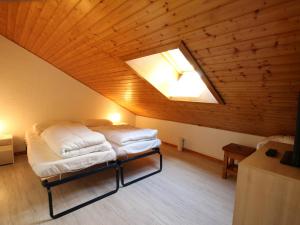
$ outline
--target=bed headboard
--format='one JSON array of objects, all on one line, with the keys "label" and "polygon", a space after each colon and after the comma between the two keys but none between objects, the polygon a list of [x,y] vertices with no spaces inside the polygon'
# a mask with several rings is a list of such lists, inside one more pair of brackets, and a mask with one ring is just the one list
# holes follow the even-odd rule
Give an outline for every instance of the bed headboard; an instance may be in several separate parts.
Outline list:
[{"label": "bed headboard", "polygon": [[55,120],[47,121],[40,123],[35,123],[32,128],[35,133],[39,135],[46,129],[51,126],[58,123],[68,122],[77,123],[81,123],[86,126],[88,127],[107,126],[112,125],[112,123],[110,120],[104,119],[86,119],[88,120],[81,121],[77,121],[59,120]]},{"label": "bed headboard", "polygon": [[90,119],[86,120],[82,123],[88,127],[106,126],[113,125],[113,124],[110,120],[104,119]]},{"label": "bed headboard", "polygon": [[35,133],[39,135],[46,129],[51,126],[59,123],[71,122],[72,123],[82,123],[79,121],[63,120],[49,120],[51,121],[40,122],[42,123],[37,123],[33,124],[32,128]]}]

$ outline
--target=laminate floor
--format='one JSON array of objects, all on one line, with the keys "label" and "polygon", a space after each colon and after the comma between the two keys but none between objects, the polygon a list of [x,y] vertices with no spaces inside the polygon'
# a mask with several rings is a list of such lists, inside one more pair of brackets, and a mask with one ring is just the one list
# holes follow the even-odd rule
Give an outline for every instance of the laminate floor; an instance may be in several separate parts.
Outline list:
[{"label": "laminate floor", "polygon": [[[46,189],[41,186],[40,181],[35,175],[28,164],[26,155],[20,155],[15,158],[15,164],[0,167],[0,224],[6,225],[41,224],[87,225],[91,224],[102,225],[160,225],[164,224],[177,225],[228,225],[232,223],[235,186],[235,178],[221,179],[221,164],[191,152],[177,152],[175,147],[163,144],[162,149],[164,160],[163,172],[149,178],[119,190],[116,194],[95,203],[63,217],[55,220],[50,219],[48,212],[48,203]],[[114,187],[114,180],[113,173],[108,171],[103,174],[98,174],[59,186],[53,189],[55,210],[61,210],[94,197]],[[133,177],[155,168],[157,160],[155,158],[143,159],[128,166],[128,176]]]}]

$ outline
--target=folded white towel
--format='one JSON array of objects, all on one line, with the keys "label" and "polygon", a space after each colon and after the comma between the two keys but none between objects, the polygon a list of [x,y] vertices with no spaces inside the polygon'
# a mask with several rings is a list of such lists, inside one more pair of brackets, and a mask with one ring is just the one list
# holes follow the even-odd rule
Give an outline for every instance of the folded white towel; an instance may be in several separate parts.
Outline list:
[{"label": "folded white towel", "polygon": [[293,145],[294,143],[294,136],[288,136],[278,135],[274,135],[276,136],[271,136],[264,139],[260,142],[257,145],[257,149],[261,148],[263,146],[267,143],[271,141],[278,142],[282,143],[289,144]]},{"label": "folded white towel", "polygon": [[[64,158],[66,158],[98,151],[102,151],[108,148],[109,144],[105,143],[106,141],[104,135],[92,131],[83,125],[78,123],[70,123],[66,122],[51,126],[44,130],[41,135],[42,138],[55,153]],[[105,148],[102,147],[105,146]]]},{"label": "folded white towel", "polygon": [[60,156],[64,158],[69,158],[83,155],[95,152],[102,152],[109,151],[113,150],[113,149],[110,143],[106,141],[101,144],[91,146],[82,148],[78,150],[76,150],[65,152],[63,156],[61,154]]},{"label": "folded white towel", "polygon": [[107,140],[116,144],[120,146],[122,146],[134,143],[138,141],[144,141],[156,139],[158,131],[154,129],[143,129],[134,127],[127,125],[112,125],[110,126],[103,126],[93,127],[92,129],[101,133],[104,134]]}]

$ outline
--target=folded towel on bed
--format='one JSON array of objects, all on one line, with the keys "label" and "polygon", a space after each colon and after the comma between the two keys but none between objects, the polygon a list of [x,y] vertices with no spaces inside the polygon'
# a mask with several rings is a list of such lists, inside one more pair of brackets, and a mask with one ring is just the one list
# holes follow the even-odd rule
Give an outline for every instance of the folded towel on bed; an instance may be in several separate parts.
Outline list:
[{"label": "folded towel on bed", "polygon": [[140,141],[144,141],[156,139],[158,131],[154,129],[147,129],[137,128],[132,126],[126,125],[112,125],[108,126],[103,126],[93,127],[92,129],[101,133],[104,134],[107,140],[116,144],[120,146],[122,146],[134,143]]},{"label": "folded towel on bed", "polygon": [[104,151],[108,148],[111,148],[110,144],[106,142],[104,135],[93,131],[89,129],[83,125],[78,123],[70,123],[66,122],[51,126],[44,130],[41,134],[42,138],[55,153],[64,158],[72,157],[93,152],[100,151]]},{"label": "folded towel on bed", "polygon": [[112,149],[112,148],[111,144],[107,141],[104,142],[100,144],[87,147],[81,148],[77,150],[69,151],[64,153],[64,155],[59,155],[64,158],[69,158],[83,155],[96,152],[100,152],[111,151]]},{"label": "folded towel on bed", "polygon": [[122,156],[126,156],[129,154],[135,154],[144,152],[151,149],[160,147],[161,143],[162,142],[158,139],[153,139],[151,140],[139,141],[131,143],[126,145],[120,146],[119,145],[112,142],[111,143],[111,144],[113,148],[116,152],[119,157]]}]

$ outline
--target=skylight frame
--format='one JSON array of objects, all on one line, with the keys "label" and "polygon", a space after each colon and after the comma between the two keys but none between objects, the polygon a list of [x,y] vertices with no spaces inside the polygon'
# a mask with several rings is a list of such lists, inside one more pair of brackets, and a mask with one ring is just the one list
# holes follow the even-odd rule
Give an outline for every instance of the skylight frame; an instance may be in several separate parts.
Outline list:
[{"label": "skylight frame", "polygon": [[198,73],[202,80],[205,84],[209,90],[216,100],[217,100],[218,104],[225,104],[224,100],[223,99],[217,91],[209,79],[200,65],[197,61],[193,56],[183,41],[181,41],[178,47],[182,53],[194,68],[197,73]]},{"label": "skylight frame", "polygon": [[[204,71],[201,67],[197,61],[193,56],[183,41],[182,40],[179,44],[173,43],[169,44],[168,46],[164,46],[153,49],[142,51],[135,54],[125,56],[121,57],[121,59],[127,62],[128,61],[137,59],[149,56],[155,54],[160,54],[163,56],[162,52],[163,53],[171,50],[178,49],[192,66],[199,76],[202,81],[206,86],[211,95],[215,98],[216,104],[225,104],[224,100],[222,98],[210,81]],[[164,94],[167,98],[173,101],[197,102],[200,103],[210,103],[208,102],[195,101],[195,97],[186,97],[168,96]],[[144,79],[148,82],[142,75],[138,73],[132,68],[128,64],[128,67],[134,71],[136,73],[143,79]],[[173,66],[174,69],[178,72],[177,68]],[[165,58],[166,62],[169,62],[169,60]],[[158,90],[161,92],[159,89]]]}]

